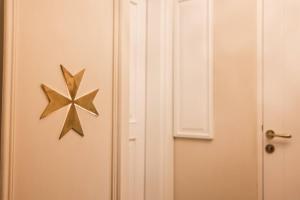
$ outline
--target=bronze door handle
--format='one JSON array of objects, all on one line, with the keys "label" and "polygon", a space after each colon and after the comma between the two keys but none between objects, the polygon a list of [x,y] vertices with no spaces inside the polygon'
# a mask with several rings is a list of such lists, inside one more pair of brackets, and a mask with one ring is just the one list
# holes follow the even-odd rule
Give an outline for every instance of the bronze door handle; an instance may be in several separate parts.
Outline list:
[{"label": "bronze door handle", "polygon": [[273,130],[269,130],[266,132],[266,136],[268,139],[272,139],[276,137],[287,139],[291,139],[292,137],[292,135],[288,134],[289,135],[276,134]]}]

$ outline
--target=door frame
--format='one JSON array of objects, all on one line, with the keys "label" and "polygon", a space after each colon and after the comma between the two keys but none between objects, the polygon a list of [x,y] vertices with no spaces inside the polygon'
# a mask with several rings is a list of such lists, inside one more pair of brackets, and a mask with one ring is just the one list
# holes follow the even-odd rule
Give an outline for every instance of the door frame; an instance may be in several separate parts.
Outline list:
[{"label": "door frame", "polygon": [[[172,84],[173,80],[173,71],[172,67],[173,53],[172,45],[173,43],[173,4],[172,0],[164,0],[160,2],[160,10],[163,14],[160,19],[158,26],[161,30],[160,33],[161,37],[159,45],[162,50],[160,53],[160,77],[162,81],[160,91],[161,97],[158,105],[162,108],[159,114],[164,123],[159,128],[160,131],[159,138],[154,138],[163,142],[159,145],[147,142],[147,126],[146,129],[146,169],[155,166],[155,174],[152,172],[146,172],[146,177],[157,177],[157,173],[161,176],[159,182],[162,187],[157,193],[160,198],[155,200],[174,200],[174,147],[172,107],[173,95],[173,88]],[[125,0],[120,0],[122,5],[120,9],[121,35],[119,36],[120,40],[119,62],[118,81],[116,91],[116,121],[118,121],[115,127],[118,132],[118,147],[117,154],[119,167],[118,168],[118,200],[130,200],[127,193],[128,179],[128,154],[129,120],[129,57],[128,53],[129,37],[129,31],[128,27],[129,17],[129,3]],[[151,185],[148,185],[146,179],[145,184],[145,199],[152,199],[151,196],[147,191],[151,191]],[[158,153],[155,155],[147,154],[151,149],[155,149]],[[147,3],[147,19],[149,18],[148,5],[149,0]],[[147,28],[146,35],[148,36],[149,30]],[[147,36],[146,41],[148,44],[148,38]],[[148,65],[146,60],[146,69]],[[148,27],[147,21],[145,26]],[[150,50],[154,52],[158,50]],[[147,101],[147,94],[146,96],[146,103]]]},{"label": "door frame", "polygon": [[257,149],[258,161],[257,159],[258,165],[257,169],[258,173],[258,184],[257,182],[258,190],[258,200],[263,200],[264,198],[264,143],[264,129],[263,125],[264,123],[263,119],[264,113],[263,114],[264,89],[264,85],[263,81],[264,79],[263,52],[263,47],[264,49],[263,43],[264,39],[263,38],[263,32],[264,28],[263,26],[264,0],[257,0],[257,16],[256,14],[257,19],[256,24],[257,22],[256,28],[257,26]]}]

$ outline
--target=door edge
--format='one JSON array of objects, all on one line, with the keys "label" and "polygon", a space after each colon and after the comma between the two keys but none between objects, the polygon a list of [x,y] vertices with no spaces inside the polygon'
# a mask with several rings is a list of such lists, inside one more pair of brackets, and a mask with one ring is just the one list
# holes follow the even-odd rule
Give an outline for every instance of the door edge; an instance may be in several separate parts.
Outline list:
[{"label": "door edge", "polygon": [[263,6],[264,0],[257,0],[257,26],[257,80],[257,152],[258,158],[257,162],[258,178],[257,186],[258,192],[258,200],[263,200],[264,198],[264,178],[263,170],[264,162],[263,157],[264,153],[263,142],[263,91]]}]

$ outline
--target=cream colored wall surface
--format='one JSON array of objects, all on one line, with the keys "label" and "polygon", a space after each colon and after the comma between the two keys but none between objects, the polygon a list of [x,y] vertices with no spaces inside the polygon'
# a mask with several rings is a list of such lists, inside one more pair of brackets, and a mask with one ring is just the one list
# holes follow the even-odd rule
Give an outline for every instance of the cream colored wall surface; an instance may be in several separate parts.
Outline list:
[{"label": "cream colored wall surface", "polygon": [[215,62],[215,136],[214,141],[176,139],[175,146],[175,200],[257,200],[257,144],[256,129],[257,125],[256,110],[256,1],[250,0],[215,0],[214,16]]}]

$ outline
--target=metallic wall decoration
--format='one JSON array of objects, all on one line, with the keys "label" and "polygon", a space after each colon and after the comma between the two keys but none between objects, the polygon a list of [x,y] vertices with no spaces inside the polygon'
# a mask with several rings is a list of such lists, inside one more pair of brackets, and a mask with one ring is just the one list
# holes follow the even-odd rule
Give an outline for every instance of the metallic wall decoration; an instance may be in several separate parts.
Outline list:
[{"label": "metallic wall decoration", "polygon": [[97,94],[99,90],[98,89],[90,93],[79,98],[76,98],[77,92],[79,88],[82,78],[84,74],[85,70],[81,71],[75,75],[73,75],[65,68],[61,64],[61,68],[70,96],[70,98],[62,95],[50,88],[43,84],[41,86],[48,99],[49,103],[48,105],[42,114],[40,118],[41,119],[45,118],[52,113],[66,106],[71,104],[65,123],[59,138],[60,139],[68,133],[72,129],[76,132],[83,137],[84,135],[79,118],[77,113],[76,106],[78,106],[88,111],[97,116],[99,115],[93,103],[93,101]]}]

